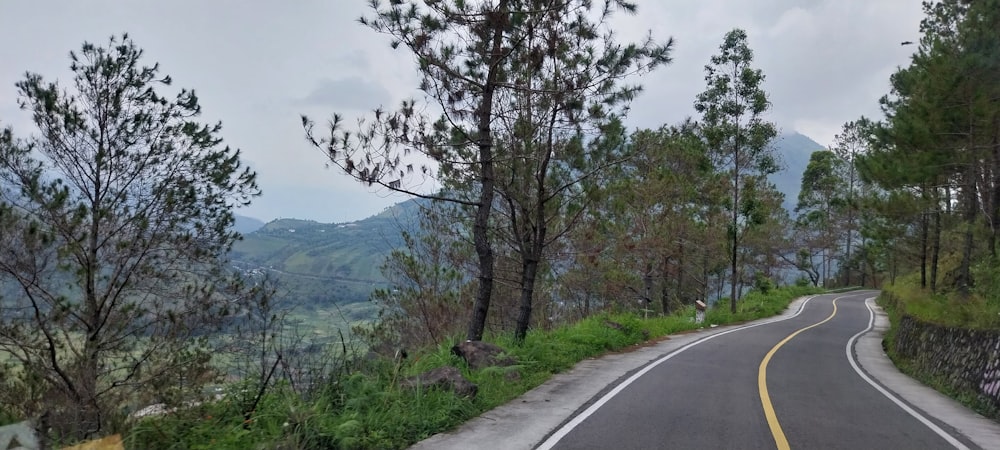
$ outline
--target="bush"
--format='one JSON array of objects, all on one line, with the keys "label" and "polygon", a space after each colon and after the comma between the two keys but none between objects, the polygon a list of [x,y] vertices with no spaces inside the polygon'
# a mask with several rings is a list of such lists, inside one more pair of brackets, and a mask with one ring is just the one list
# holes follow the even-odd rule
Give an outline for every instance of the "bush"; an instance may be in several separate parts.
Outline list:
[{"label": "bush", "polygon": [[766,295],[772,291],[775,287],[775,283],[769,278],[761,273],[757,272],[755,276],[754,285],[754,290],[761,293]]}]

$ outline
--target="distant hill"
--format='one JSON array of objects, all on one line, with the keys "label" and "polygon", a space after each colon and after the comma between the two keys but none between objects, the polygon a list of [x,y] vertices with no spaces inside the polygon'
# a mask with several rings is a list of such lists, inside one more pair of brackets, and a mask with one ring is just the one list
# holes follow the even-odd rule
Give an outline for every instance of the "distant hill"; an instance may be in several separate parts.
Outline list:
[{"label": "distant hill", "polygon": [[262,221],[255,218],[234,214],[235,222],[232,229],[242,234],[248,234],[258,230],[266,224]]},{"label": "distant hill", "polygon": [[801,185],[802,176],[814,151],[821,150],[825,148],[808,137],[798,133],[780,135],[773,146],[782,159],[784,170],[770,176],[770,180],[776,185],[777,189],[785,195],[783,206],[793,215]]},{"label": "distant hill", "polygon": [[235,244],[230,256],[234,264],[246,270],[261,269],[269,272],[280,280],[288,298],[296,305],[309,306],[366,302],[372,289],[385,283],[379,268],[392,250],[403,245],[400,231],[413,228],[417,222],[418,202],[411,200],[391,207],[379,214],[359,221],[342,223],[323,223],[310,220],[292,219],[277,219],[263,225],[255,231],[245,234],[244,239]]}]

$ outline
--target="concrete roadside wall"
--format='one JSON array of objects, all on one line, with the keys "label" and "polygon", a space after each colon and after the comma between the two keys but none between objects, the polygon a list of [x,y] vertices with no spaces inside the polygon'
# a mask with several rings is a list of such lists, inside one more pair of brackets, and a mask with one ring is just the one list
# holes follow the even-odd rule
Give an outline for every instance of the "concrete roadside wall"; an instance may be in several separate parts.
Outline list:
[{"label": "concrete roadside wall", "polygon": [[905,314],[900,319],[895,338],[895,348],[897,355],[912,362],[919,371],[944,380],[951,387],[959,392],[975,393],[988,408],[987,415],[996,420],[1000,420],[1000,330],[979,330],[947,327],[922,321]]}]

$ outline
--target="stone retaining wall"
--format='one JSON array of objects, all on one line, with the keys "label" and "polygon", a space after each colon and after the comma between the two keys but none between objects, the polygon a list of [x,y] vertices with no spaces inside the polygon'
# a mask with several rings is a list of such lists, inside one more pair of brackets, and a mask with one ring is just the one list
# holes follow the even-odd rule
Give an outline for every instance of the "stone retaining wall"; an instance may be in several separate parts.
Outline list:
[{"label": "stone retaining wall", "polygon": [[956,391],[976,394],[987,409],[986,414],[995,419],[1000,419],[1000,330],[978,330],[946,327],[922,321],[905,314],[900,319],[895,338],[895,348],[897,355],[911,361],[920,372],[945,380]]}]

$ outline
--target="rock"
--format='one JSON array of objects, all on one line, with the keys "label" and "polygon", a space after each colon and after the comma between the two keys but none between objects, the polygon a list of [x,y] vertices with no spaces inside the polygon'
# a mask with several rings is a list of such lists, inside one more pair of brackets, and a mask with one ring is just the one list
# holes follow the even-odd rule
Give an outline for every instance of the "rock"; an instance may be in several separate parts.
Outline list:
[{"label": "rock", "polygon": [[457,368],[450,366],[444,366],[404,380],[400,385],[407,388],[437,388],[452,391],[459,395],[474,398],[478,390],[478,386],[463,377]]},{"label": "rock", "polygon": [[513,365],[517,362],[512,358],[503,356],[504,350],[500,347],[493,344],[481,341],[465,341],[452,347],[452,353],[463,358],[471,369],[480,369],[485,367],[496,366],[504,367]]},{"label": "rock", "polygon": [[[603,325],[610,328],[627,333],[626,327],[622,324],[605,319],[603,322]],[[644,329],[639,331],[641,336],[643,341],[648,340],[650,336],[650,332]]]},{"label": "rock", "polygon": [[30,420],[18,423],[12,424],[0,427],[0,449],[29,450],[36,450],[41,448],[33,424]]},{"label": "rock", "polygon": [[603,325],[610,328],[617,330],[622,331],[624,330],[624,326],[616,322],[614,322],[606,319],[603,321]]}]

